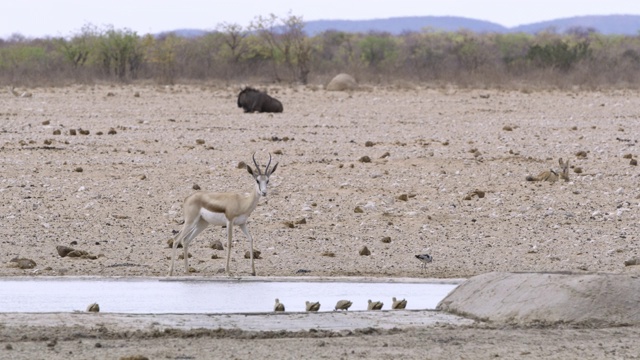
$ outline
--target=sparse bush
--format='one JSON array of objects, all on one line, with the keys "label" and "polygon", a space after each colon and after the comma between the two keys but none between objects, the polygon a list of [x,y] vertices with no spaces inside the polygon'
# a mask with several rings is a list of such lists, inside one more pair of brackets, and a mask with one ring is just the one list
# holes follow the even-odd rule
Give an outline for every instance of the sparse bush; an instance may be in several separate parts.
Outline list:
[{"label": "sparse bush", "polygon": [[183,37],[173,34],[139,36],[131,30],[108,27],[100,29],[90,24],[84,26],[79,33],[63,38],[28,39],[18,34],[0,40],[0,81],[8,85],[65,84],[71,82],[93,82],[97,80],[128,81],[152,79],[160,83],[172,83],[179,81],[219,80],[238,83],[247,81],[325,83],[339,73],[350,73],[361,82],[394,83],[398,81],[444,83],[466,86],[522,87],[524,83],[536,88],[583,86],[589,88],[608,86],[636,87],[640,78],[640,36],[602,35],[590,29],[574,28],[563,34],[548,31],[533,35],[521,33],[507,34],[478,34],[466,31],[450,32],[425,31],[404,33],[395,37],[386,33],[348,33],[330,30],[312,37],[305,36],[303,18],[289,14],[283,18],[272,14],[266,17],[257,16],[248,29],[236,24],[222,23],[217,29],[198,37]]}]

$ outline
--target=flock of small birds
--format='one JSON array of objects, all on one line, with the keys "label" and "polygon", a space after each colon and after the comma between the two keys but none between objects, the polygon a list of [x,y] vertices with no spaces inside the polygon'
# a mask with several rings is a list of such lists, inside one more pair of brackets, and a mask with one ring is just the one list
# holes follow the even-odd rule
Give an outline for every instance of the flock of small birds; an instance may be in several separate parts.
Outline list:
[{"label": "flock of small birds", "polygon": [[[414,257],[421,261],[421,266],[423,270],[426,269],[426,265],[434,260],[431,255],[425,253],[416,255]],[[401,310],[406,308],[407,304],[407,299],[398,300],[393,296],[392,301],[391,309],[396,310]],[[339,300],[334,307],[334,311],[342,310],[346,311],[354,304],[348,300]],[[321,304],[318,302],[305,301],[305,310],[308,312],[315,312],[319,311]],[[369,299],[367,309],[370,310],[381,310],[384,304],[379,301],[373,301]],[[285,305],[275,298],[274,312],[285,312]]]},{"label": "flock of small birds", "polygon": [[[353,302],[348,300],[338,300],[334,308],[334,311],[342,310],[346,311],[352,306]],[[398,300],[393,296],[391,309],[396,310],[400,310],[405,309],[407,305],[407,299]],[[307,301],[305,303],[305,311],[310,312],[316,312],[320,310],[321,303],[317,302]],[[381,310],[384,304],[383,302],[379,301],[373,301],[369,299],[367,309],[370,310]],[[275,299],[274,310],[276,312],[285,312],[285,305],[277,298]]]}]

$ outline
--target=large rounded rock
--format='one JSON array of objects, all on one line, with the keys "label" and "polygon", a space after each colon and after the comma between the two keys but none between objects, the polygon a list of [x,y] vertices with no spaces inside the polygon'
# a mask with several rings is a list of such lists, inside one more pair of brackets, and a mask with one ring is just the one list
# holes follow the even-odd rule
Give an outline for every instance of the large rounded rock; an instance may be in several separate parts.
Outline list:
[{"label": "large rounded rock", "polygon": [[532,273],[488,273],[468,279],[438,304],[437,309],[447,312],[480,320],[516,324],[548,324],[567,323],[596,326],[640,325],[640,312],[638,308],[640,301],[640,278],[632,275],[596,274]]},{"label": "large rounded rock", "polygon": [[354,90],[358,88],[358,85],[355,79],[351,76],[347,74],[341,73],[333,78],[326,87],[326,90],[331,91],[341,91]]}]

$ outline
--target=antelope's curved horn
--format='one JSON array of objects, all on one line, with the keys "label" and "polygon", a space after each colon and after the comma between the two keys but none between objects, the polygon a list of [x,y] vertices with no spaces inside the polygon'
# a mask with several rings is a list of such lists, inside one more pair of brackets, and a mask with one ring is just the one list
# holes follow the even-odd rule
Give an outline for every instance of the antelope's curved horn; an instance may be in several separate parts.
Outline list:
[{"label": "antelope's curved horn", "polygon": [[269,168],[272,158],[270,152],[269,154],[269,161],[265,169],[265,174],[269,174]]},{"label": "antelope's curved horn", "polygon": [[256,170],[258,174],[258,175],[262,175],[260,168],[260,167],[257,162],[255,158],[255,152],[254,152],[252,157],[253,159],[254,165],[255,163]]}]

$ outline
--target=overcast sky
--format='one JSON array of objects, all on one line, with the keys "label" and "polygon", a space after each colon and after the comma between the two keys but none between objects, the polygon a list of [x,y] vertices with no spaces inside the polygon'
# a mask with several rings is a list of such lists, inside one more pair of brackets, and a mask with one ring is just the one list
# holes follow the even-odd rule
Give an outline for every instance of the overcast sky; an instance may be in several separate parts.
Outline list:
[{"label": "overcast sky", "polygon": [[187,28],[213,30],[220,22],[236,23],[246,27],[255,16],[274,14],[283,18],[290,12],[307,20],[334,19],[350,20],[407,16],[459,16],[494,22],[508,27],[542,21],[575,16],[625,14],[640,15],[640,0],[223,0],[181,0],[177,1],[161,0],[8,0],[2,2],[0,13],[0,38],[6,38],[15,33],[30,37],[57,36],[68,36],[78,33],[84,24],[92,24],[101,28],[109,24],[118,29],[131,29],[140,35]]}]

